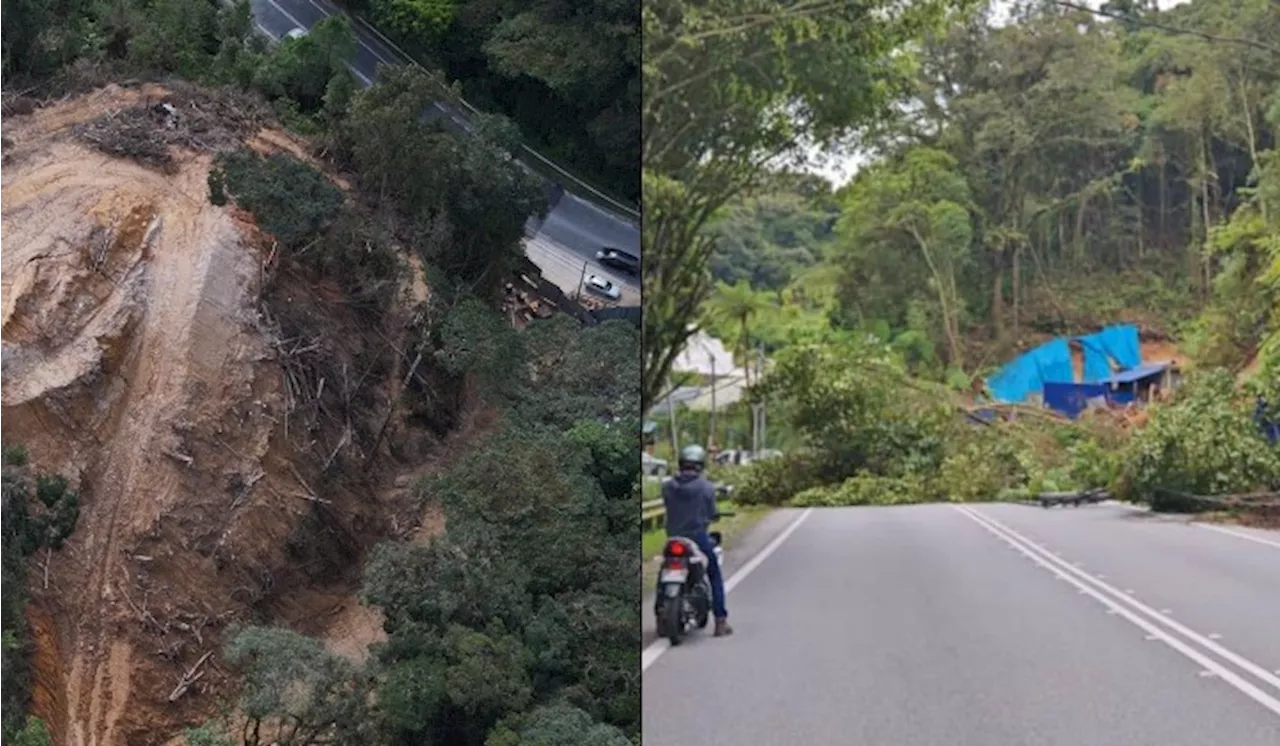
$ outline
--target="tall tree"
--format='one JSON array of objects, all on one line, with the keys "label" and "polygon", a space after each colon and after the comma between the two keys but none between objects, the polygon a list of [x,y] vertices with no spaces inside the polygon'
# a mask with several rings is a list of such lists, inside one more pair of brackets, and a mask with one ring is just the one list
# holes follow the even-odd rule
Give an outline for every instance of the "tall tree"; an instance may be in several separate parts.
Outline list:
[{"label": "tall tree", "polygon": [[[960,337],[963,302],[958,278],[970,260],[973,241],[968,183],[956,170],[957,161],[943,151],[918,147],[908,152],[900,162],[890,162],[864,172],[848,191],[841,226],[841,235],[847,248],[854,253],[851,264],[857,266],[857,254],[873,253],[896,257],[899,263],[910,263],[913,256],[923,265],[928,287],[936,300],[951,364],[963,368],[964,356]],[[911,292],[899,286],[899,292]]]},{"label": "tall tree", "polygon": [[694,330],[699,309],[713,288],[707,265],[716,239],[706,228],[713,216],[733,197],[755,186],[767,168],[803,159],[812,147],[827,147],[843,140],[856,128],[892,114],[892,103],[905,93],[915,61],[908,47],[926,30],[936,27],[957,4],[942,1],[837,3],[820,0],[717,0],[695,6],[683,0],[654,0],[643,7],[644,69],[642,161],[645,334],[643,403],[647,409],[661,395],[670,365]]},{"label": "tall tree", "polygon": [[746,385],[750,387],[753,351],[752,322],[771,305],[769,296],[754,289],[745,279],[733,284],[719,283],[707,303],[706,312],[711,318],[737,327],[735,346],[735,352],[746,373]]}]

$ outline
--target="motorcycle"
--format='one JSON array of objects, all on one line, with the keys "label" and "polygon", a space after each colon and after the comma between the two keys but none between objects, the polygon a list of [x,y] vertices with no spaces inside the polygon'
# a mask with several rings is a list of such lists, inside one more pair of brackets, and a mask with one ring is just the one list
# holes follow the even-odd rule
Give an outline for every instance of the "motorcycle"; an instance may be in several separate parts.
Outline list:
[{"label": "motorcycle", "polygon": [[[673,646],[679,645],[690,628],[705,629],[711,618],[711,586],[707,570],[709,560],[695,542],[685,537],[669,537],[663,548],[655,604],[658,634],[668,639]],[[723,569],[723,534],[712,530],[709,534],[718,564]],[[717,494],[723,497],[732,494],[732,486],[717,487]],[[732,516],[732,512],[720,512],[713,516],[713,521]]]}]

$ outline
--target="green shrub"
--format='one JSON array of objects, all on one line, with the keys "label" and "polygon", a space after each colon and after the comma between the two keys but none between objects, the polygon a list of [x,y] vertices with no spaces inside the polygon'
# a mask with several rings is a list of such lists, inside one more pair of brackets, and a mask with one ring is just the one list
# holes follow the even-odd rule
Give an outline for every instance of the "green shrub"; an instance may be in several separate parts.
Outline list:
[{"label": "green shrub", "polygon": [[1154,509],[1183,510],[1190,507],[1176,496],[1183,494],[1207,496],[1280,488],[1280,451],[1267,442],[1253,418],[1254,401],[1238,396],[1233,378],[1223,370],[1193,376],[1179,392],[1172,403],[1153,406],[1148,424],[1134,434],[1124,451],[1116,492],[1124,498],[1149,503]]},{"label": "green shrub", "polygon": [[253,215],[262,229],[274,235],[286,248],[297,248],[320,234],[343,205],[343,194],[319,171],[289,155],[276,153],[264,158],[249,150],[243,149],[219,156],[208,177],[211,201],[216,205],[225,204],[228,196]]},{"label": "green shrub", "polygon": [[794,507],[835,507],[877,505],[896,505],[913,504],[930,501],[934,496],[931,489],[924,479],[917,476],[899,477],[885,477],[862,472],[835,486],[822,486],[806,489],[795,495],[789,502]]},{"label": "green shrub", "polygon": [[456,12],[455,3],[451,0],[371,0],[373,21],[401,39],[423,40],[436,39],[448,28]]},{"label": "green shrub", "polygon": [[1070,460],[1069,475],[1076,489],[1080,490],[1107,488],[1114,484],[1121,472],[1122,463],[1120,451],[1105,445],[1098,440],[1089,439],[1080,441],[1067,448]]},{"label": "green shrub", "polygon": [[1,515],[3,572],[1,597],[3,652],[0,674],[3,694],[0,741],[31,746],[48,746],[49,737],[43,722],[26,715],[31,689],[29,663],[32,650],[24,610],[26,599],[26,569],[29,556],[44,548],[57,550],[70,535],[79,516],[78,496],[60,475],[30,474],[26,451],[20,445],[3,447],[2,499]]},{"label": "green shrub", "polygon": [[28,462],[28,454],[24,446],[18,445],[11,446],[3,446],[3,466],[20,468],[26,466]]},{"label": "green shrub", "polygon": [[629,746],[630,742],[622,731],[607,724],[594,722],[589,714],[571,705],[556,704],[537,708],[503,720],[489,733],[484,746]]},{"label": "green shrub", "polygon": [[32,716],[28,716],[23,729],[14,735],[12,743],[16,746],[49,746],[52,742],[50,734],[43,720]]},{"label": "green shrub", "polygon": [[336,279],[347,296],[353,302],[377,309],[385,309],[393,300],[407,269],[406,264],[394,248],[390,237],[360,211],[354,208],[342,209],[335,221],[316,244],[295,254],[295,258],[304,266],[326,277]]},{"label": "green shrub", "polygon": [[739,471],[740,477],[734,501],[746,505],[782,505],[800,492],[821,484],[823,480],[819,462],[810,454],[799,452],[775,459],[753,463]]},{"label": "green shrub", "polygon": [[357,48],[357,41],[346,19],[340,16],[331,16],[318,23],[304,38],[284,40],[255,71],[254,86],[271,100],[288,100],[302,114],[313,114],[329,106],[339,105],[344,108],[351,95],[345,93],[346,100],[332,103],[326,100],[334,86],[354,86],[353,75],[347,65]]},{"label": "green shrub", "polygon": [[934,476],[943,497],[957,501],[974,501],[996,499],[1003,491],[1026,484],[1028,477],[1013,441],[1001,432],[985,430],[958,435],[947,443],[947,454]]}]

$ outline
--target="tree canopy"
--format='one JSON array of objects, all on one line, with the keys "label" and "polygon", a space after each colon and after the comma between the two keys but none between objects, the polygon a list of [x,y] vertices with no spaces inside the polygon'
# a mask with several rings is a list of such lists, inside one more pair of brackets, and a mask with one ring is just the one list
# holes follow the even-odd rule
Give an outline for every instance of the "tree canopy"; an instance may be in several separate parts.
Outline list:
[{"label": "tree canopy", "polygon": [[[693,317],[735,349],[763,347],[772,359],[770,372],[748,398],[768,402],[772,445],[785,442],[794,456],[752,469],[743,497],[820,504],[897,500],[988,498],[1054,488],[1109,486],[1135,499],[1159,501],[1161,494],[1275,489],[1280,476],[1257,422],[1280,396],[1280,232],[1279,209],[1280,60],[1270,40],[1280,37],[1280,16],[1266,0],[1193,1],[1162,12],[1144,3],[1108,3],[1099,14],[1070,2],[1017,3],[1008,21],[997,25],[986,5],[921,31],[892,112],[866,119],[859,132],[862,164],[850,182],[835,189],[796,189],[789,164],[771,163],[761,184],[727,201],[699,233],[705,259],[681,258],[703,295]],[[1086,333],[1120,322],[1137,323],[1147,341],[1162,341],[1192,373],[1192,384],[1169,402],[1152,406],[1146,426],[1118,427],[1099,421],[1060,423],[1033,414],[1015,423],[979,425],[969,414],[984,377],[1013,356],[1053,337]],[[672,323],[658,339],[675,339],[682,295],[667,291],[647,325]],[[996,455],[1015,466],[1001,473],[987,468]],[[647,349],[646,377],[663,362]],[[1191,436],[1187,424],[1201,419],[1208,434]],[[831,231],[813,231],[818,216],[830,216]],[[1241,388],[1231,374],[1251,372],[1253,383]],[[800,235],[794,246],[775,237]]]},{"label": "tree canopy", "polygon": [[[364,596],[386,614],[388,639],[360,665],[331,653],[317,640],[267,625],[221,630],[224,661],[241,682],[234,723],[217,718],[185,734],[192,746],[251,744],[622,744],[637,741],[639,728],[638,489],[640,334],[620,320],[587,327],[562,314],[517,328],[494,308],[497,291],[521,259],[524,222],[547,207],[539,182],[515,161],[521,133],[502,115],[476,117],[474,136],[460,136],[420,117],[439,89],[421,69],[385,70],[378,84],[357,92],[346,64],[354,39],[344,19],[325,21],[306,36],[267,46],[255,33],[247,2],[228,7],[210,0],[131,0],[110,4],[6,2],[3,33],[6,82],[18,77],[48,92],[75,88],[83,75],[191,78],[204,87],[171,83],[217,100],[260,127],[273,107],[284,125],[311,138],[312,154],[343,171],[344,189],[312,163],[281,153],[264,157],[246,148],[217,153],[209,178],[211,202],[245,209],[279,249],[260,299],[277,322],[316,332],[322,365],[350,352],[328,381],[362,370],[361,380],[392,382],[390,401],[321,385],[332,412],[316,396],[317,410],[348,415],[331,473],[368,487],[384,477],[354,477],[344,441],[382,457],[370,419],[388,423],[405,402],[414,410],[400,419],[415,436],[444,436],[467,407],[499,414],[467,451],[418,488],[419,509],[442,508],[447,530],[424,544],[387,542],[366,555]],[[541,107],[551,91],[582,108],[540,113],[571,130],[586,123],[601,150],[629,161],[627,116],[628,68],[636,63],[635,4],[582,7],[405,2],[392,7],[394,18],[421,29],[485,28],[496,71],[520,82],[506,93]],[[12,468],[5,442],[4,739],[33,744],[48,740],[42,723],[26,720],[28,639],[20,619],[26,556],[56,551],[78,516],[76,495],[56,476],[28,477]],[[396,304],[408,268],[422,273],[429,292],[417,305]],[[334,339],[326,312],[344,321],[355,339]],[[280,356],[284,376],[306,363]],[[307,430],[312,447],[326,435],[316,426]],[[306,308],[287,316],[275,300]],[[600,59],[581,55],[584,35]],[[296,294],[297,281],[325,291]]]},{"label": "tree canopy", "polygon": [[639,182],[634,165],[639,156],[640,59],[639,2],[542,0],[530,3],[507,0],[346,0],[345,5],[368,15],[377,27],[426,64],[438,65],[450,79],[460,81],[464,95],[481,110],[500,112],[515,121],[533,146],[586,181],[620,199],[634,203],[639,199]]},{"label": "tree canopy", "polygon": [[708,266],[717,238],[709,223],[728,202],[759,185],[770,167],[802,161],[810,148],[836,145],[858,130],[890,115],[909,84],[916,60],[910,45],[937,25],[956,4],[921,0],[909,3],[833,3],[804,0],[783,3],[725,0],[695,7],[680,0],[659,0],[643,7],[644,77],[642,160],[645,352],[643,400],[647,409],[665,389],[669,367],[687,339],[712,286]]},{"label": "tree canopy", "polygon": [[[639,344],[637,329],[621,321],[585,329],[563,315],[502,336],[502,345],[470,345],[446,353],[446,364],[458,375],[482,374],[485,393],[505,405],[503,420],[481,442],[440,474],[418,485],[421,498],[444,509],[445,531],[425,543],[387,542],[376,547],[365,565],[362,599],[383,611],[388,638],[361,667],[324,652],[317,642],[280,629],[252,627],[241,631],[228,642],[228,658],[246,677],[240,708],[256,723],[253,733],[290,732],[293,746],[313,743],[456,744],[460,746],[590,744],[621,746],[637,735],[640,721],[637,607],[639,588],[638,464],[639,432],[636,398]],[[469,299],[453,307],[471,317],[480,313]],[[499,364],[509,374],[493,378]]]}]

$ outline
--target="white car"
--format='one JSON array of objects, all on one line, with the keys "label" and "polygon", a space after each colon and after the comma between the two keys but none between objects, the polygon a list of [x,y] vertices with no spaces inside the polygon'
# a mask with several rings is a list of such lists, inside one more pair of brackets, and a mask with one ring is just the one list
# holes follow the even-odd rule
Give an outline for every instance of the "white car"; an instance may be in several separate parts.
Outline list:
[{"label": "white car", "polygon": [[618,300],[621,294],[619,288],[610,281],[599,276],[592,274],[586,280],[586,284],[591,290],[612,300]]},{"label": "white car", "polygon": [[647,452],[642,452],[642,472],[647,476],[661,477],[666,475],[669,467],[668,461],[654,457]]},{"label": "white car", "polygon": [[294,28],[285,34],[285,38],[293,40],[299,39],[307,35],[308,30],[303,28]]}]

